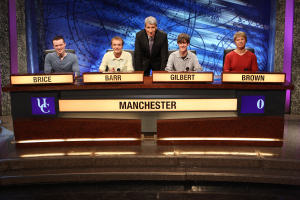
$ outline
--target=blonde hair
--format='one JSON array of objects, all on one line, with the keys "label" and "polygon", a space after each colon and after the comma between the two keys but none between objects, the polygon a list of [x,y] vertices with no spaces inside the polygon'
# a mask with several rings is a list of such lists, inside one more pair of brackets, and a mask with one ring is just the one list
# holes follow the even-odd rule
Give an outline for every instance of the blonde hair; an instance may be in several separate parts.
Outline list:
[{"label": "blonde hair", "polygon": [[246,42],[247,42],[247,37],[245,32],[239,31],[235,33],[233,38],[234,40],[234,42],[237,38],[238,37],[244,37]]},{"label": "blonde hair", "polygon": [[116,36],[112,38],[111,41],[111,46],[113,41],[114,40],[118,40],[122,41],[122,47],[124,44],[124,42],[122,38],[118,36]]}]

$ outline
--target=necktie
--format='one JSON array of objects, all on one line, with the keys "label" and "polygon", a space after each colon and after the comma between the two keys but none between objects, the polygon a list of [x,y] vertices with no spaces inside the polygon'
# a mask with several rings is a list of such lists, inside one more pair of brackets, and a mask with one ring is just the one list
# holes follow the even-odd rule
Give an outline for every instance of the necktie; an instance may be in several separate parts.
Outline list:
[{"label": "necktie", "polygon": [[150,55],[152,51],[153,42],[154,44],[154,38],[153,37],[149,37],[149,45]]}]

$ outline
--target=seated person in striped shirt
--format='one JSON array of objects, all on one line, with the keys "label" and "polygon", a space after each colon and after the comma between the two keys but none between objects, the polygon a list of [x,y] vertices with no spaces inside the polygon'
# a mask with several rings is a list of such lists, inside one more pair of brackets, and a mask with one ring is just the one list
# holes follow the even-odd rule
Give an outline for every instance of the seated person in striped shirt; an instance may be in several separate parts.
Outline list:
[{"label": "seated person in striped shirt", "polygon": [[99,68],[99,72],[108,72],[112,73],[117,72],[132,72],[134,71],[132,63],[132,57],[130,53],[125,51],[122,51],[124,42],[122,38],[117,36],[111,39],[111,46],[113,50],[113,51],[108,52],[104,55],[101,63]]},{"label": "seated person in striped shirt", "polygon": [[178,35],[177,42],[179,48],[180,49],[176,51],[172,53],[171,53],[168,59],[167,65],[165,69],[167,71],[202,71],[202,68],[198,61],[198,59],[196,55],[190,51],[187,50],[188,45],[189,47],[190,42],[190,38],[188,34],[182,33]]},{"label": "seated person in striped shirt", "polygon": [[44,71],[44,73],[66,72],[75,72],[75,75],[79,76],[80,74],[77,56],[75,54],[71,53],[67,53],[65,50],[66,44],[63,37],[61,36],[55,36],[53,39],[53,47],[56,51],[52,53],[48,53],[45,58]]}]

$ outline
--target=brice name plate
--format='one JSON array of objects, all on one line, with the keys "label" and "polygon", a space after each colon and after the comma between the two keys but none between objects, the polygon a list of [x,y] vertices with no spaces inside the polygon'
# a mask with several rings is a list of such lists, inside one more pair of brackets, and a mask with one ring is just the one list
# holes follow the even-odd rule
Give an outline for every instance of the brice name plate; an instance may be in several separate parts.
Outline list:
[{"label": "brice name plate", "polygon": [[73,78],[73,74],[35,74],[37,75],[31,74],[33,75],[11,75],[11,84],[14,85],[33,85],[52,84],[72,84],[74,79]]}]

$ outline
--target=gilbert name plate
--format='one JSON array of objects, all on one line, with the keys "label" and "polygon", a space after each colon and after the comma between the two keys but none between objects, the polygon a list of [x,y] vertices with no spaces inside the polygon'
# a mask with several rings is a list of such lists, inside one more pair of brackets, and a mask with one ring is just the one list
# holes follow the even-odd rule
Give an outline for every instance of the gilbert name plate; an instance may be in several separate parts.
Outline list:
[{"label": "gilbert name plate", "polygon": [[83,73],[83,82],[86,83],[119,83],[138,82],[143,82],[144,80],[144,73],[142,72],[136,72],[132,73]]},{"label": "gilbert name plate", "polygon": [[226,82],[245,83],[285,83],[286,78],[286,74],[284,73],[223,73],[222,76],[222,82]]},{"label": "gilbert name plate", "polygon": [[211,72],[169,72],[153,72],[153,82],[213,82],[213,73]]},{"label": "gilbert name plate", "polygon": [[11,84],[14,85],[26,85],[31,84],[35,85],[48,84],[72,84],[73,82],[73,74],[41,74],[39,75],[11,75]]}]

